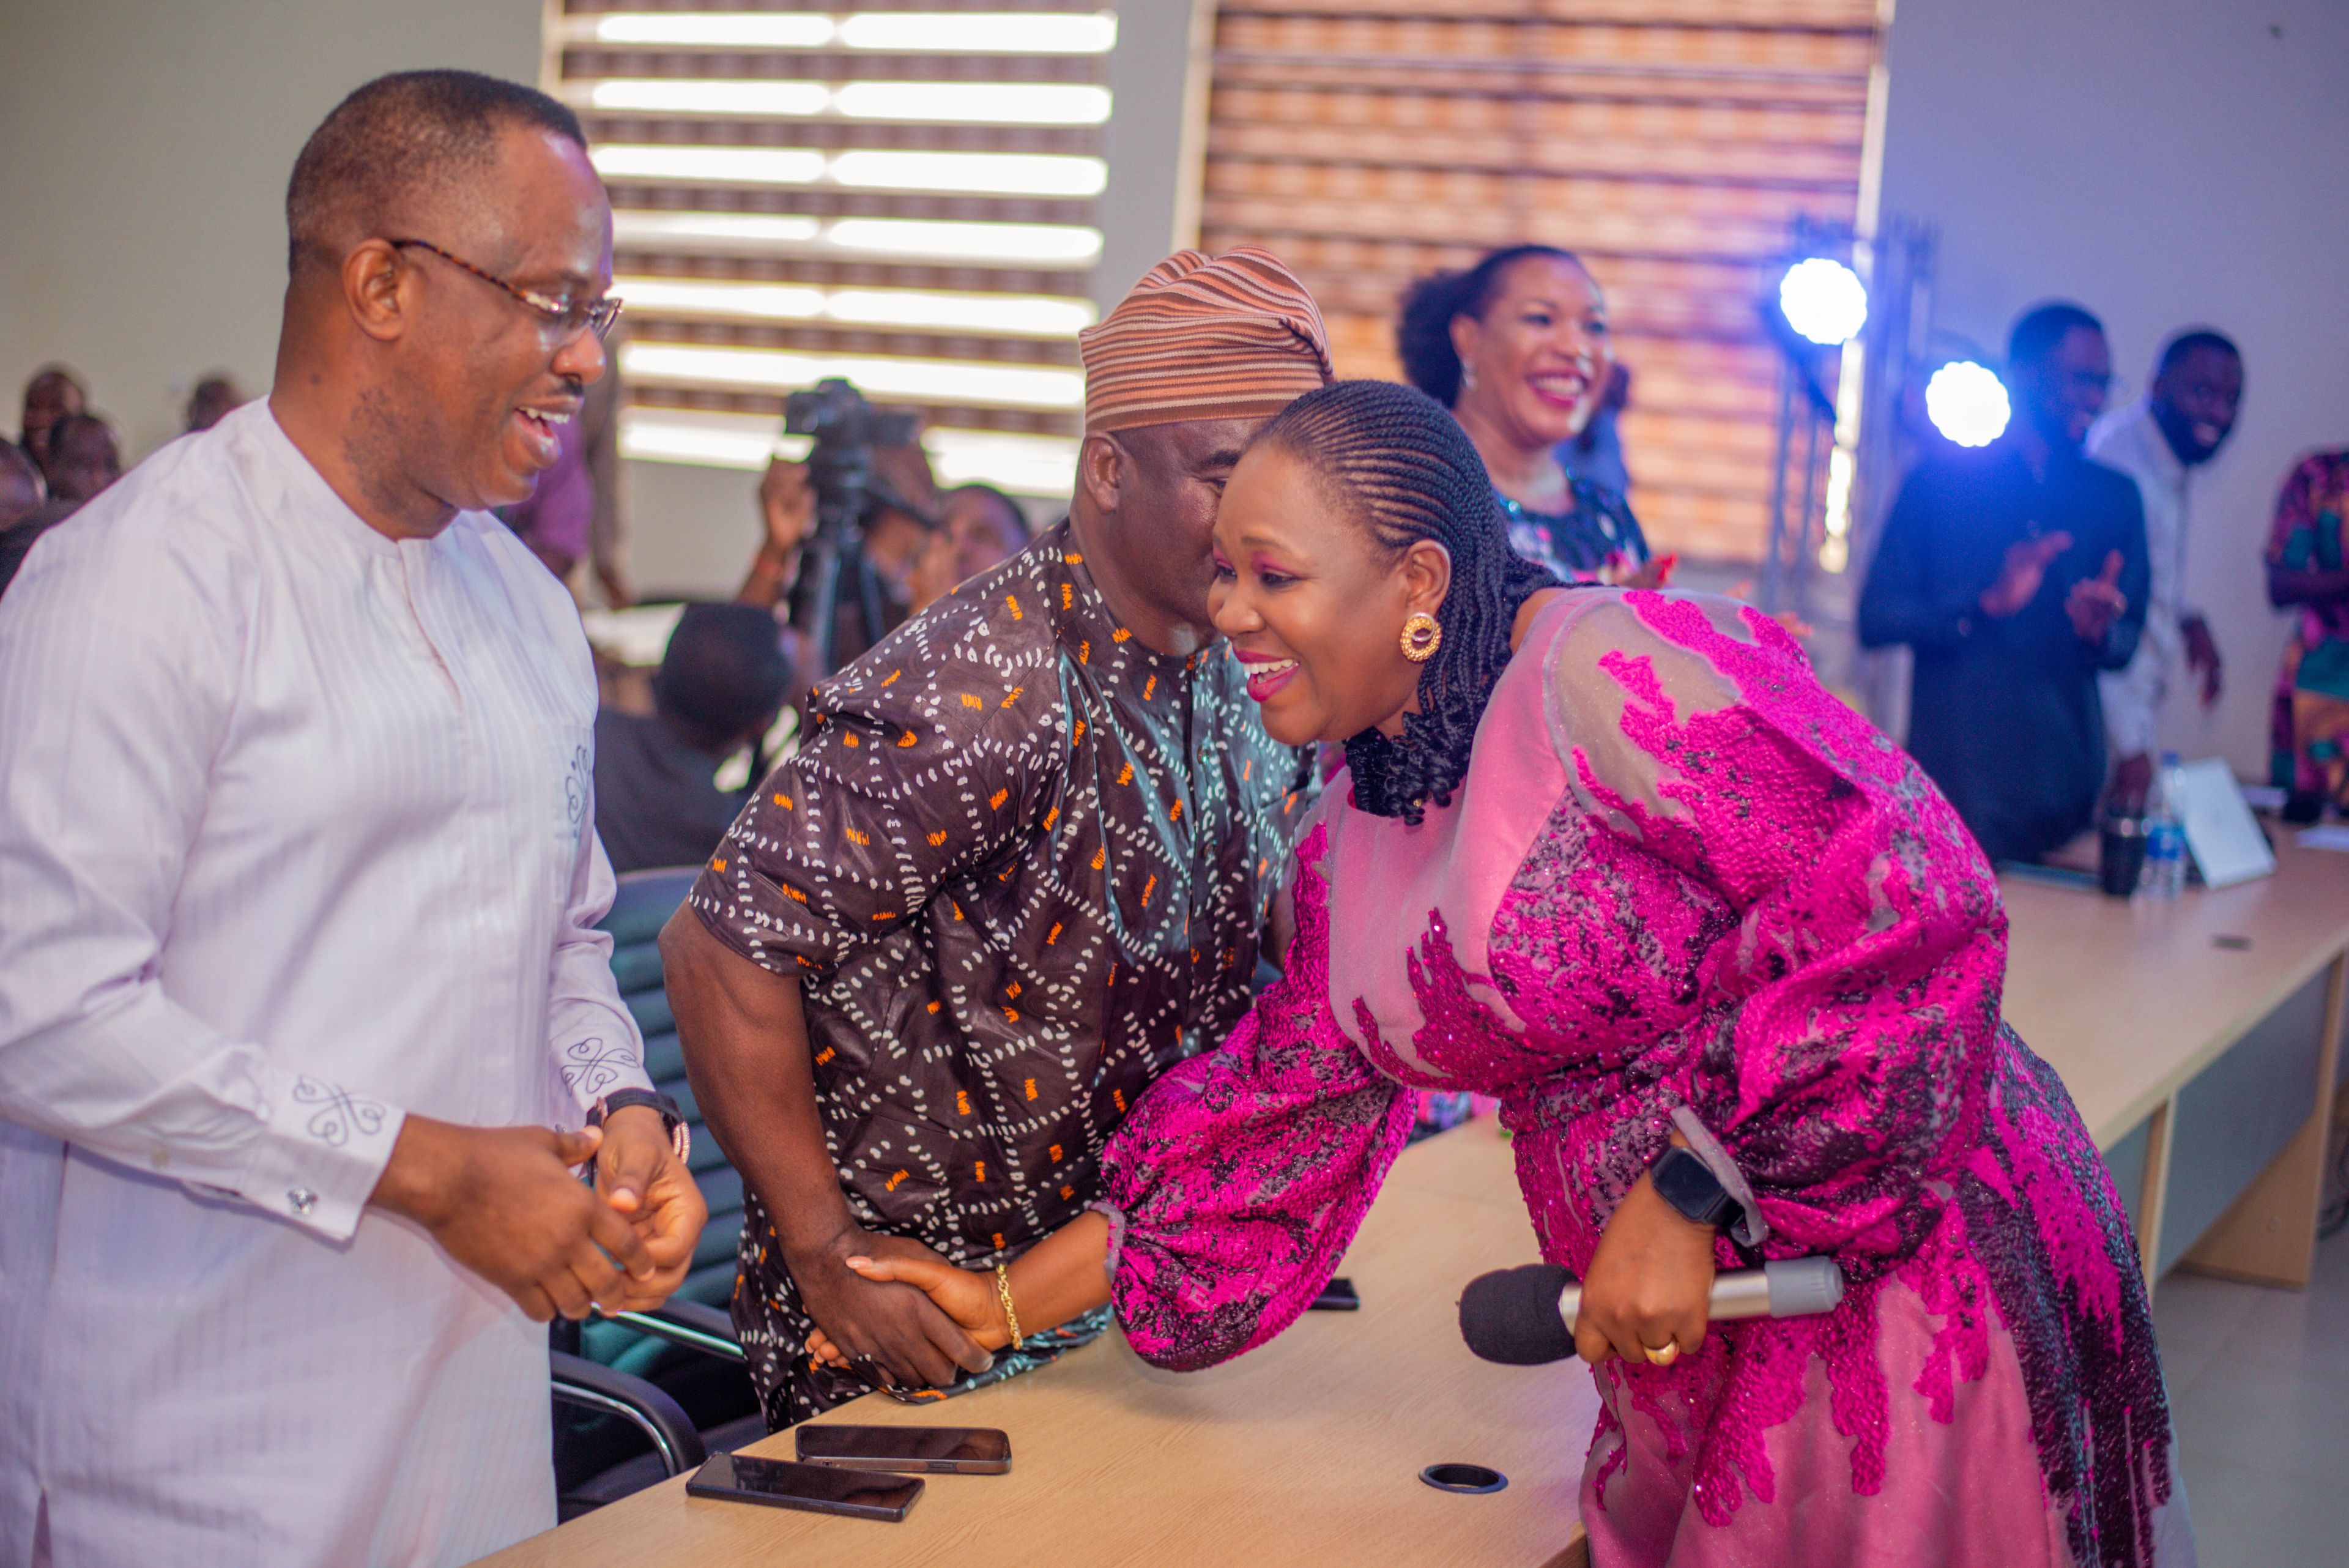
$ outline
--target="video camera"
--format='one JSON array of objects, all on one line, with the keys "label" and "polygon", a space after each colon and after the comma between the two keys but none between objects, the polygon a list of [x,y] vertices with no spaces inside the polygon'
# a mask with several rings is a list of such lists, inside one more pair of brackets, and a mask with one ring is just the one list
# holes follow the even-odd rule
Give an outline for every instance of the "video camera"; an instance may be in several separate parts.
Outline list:
[{"label": "video camera", "polygon": [[910,412],[876,410],[848,380],[833,377],[785,398],[785,431],[814,438],[807,465],[816,497],[816,525],[806,544],[792,619],[808,640],[817,672],[828,674],[834,669],[835,621],[842,577],[848,575],[856,585],[867,637],[877,640],[882,615],[877,586],[861,554],[864,528],[874,497],[874,449],[908,444],[916,439],[917,417]]},{"label": "video camera", "polygon": [[813,389],[789,393],[785,401],[785,431],[814,438],[807,464],[817,498],[817,535],[838,541],[859,534],[869,505],[874,476],[873,453],[875,447],[905,445],[916,438],[916,416],[910,412],[876,410],[847,379],[833,378],[821,381]]}]

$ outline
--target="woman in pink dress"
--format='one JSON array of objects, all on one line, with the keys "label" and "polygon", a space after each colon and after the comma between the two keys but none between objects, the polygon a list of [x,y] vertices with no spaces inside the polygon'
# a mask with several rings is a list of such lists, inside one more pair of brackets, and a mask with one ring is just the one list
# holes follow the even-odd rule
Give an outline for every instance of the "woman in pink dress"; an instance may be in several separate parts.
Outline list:
[{"label": "woman in pink dress", "polygon": [[[1594,587],[1560,590],[1511,553],[1477,455],[1437,404],[1388,383],[1342,382],[1302,399],[1267,427],[1233,474],[1218,515],[1216,614],[1279,741],[1343,740],[1348,757],[1299,849],[1287,971],[1223,1047],[1176,1066],[1143,1098],[1104,1152],[1102,1203],[992,1277],[915,1262],[857,1262],[870,1277],[914,1282],[991,1345],[1112,1300],[1133,1348],[1156,1365],[1195,1369],[1242,1354],[1290,1324],[1330,1277],[1408,1132],[1416,1086],[1497,1095],[1544,1255],[1585,1281],[1577,1335],[1605,1404],[1583,1479],[1582,1512],[1598,1565],[1969,1564],[2004,1568],[2190,1563],[2194,1551],[2137,1253],[2110,1178],[2059,1080],[2000,1020],[2006,924],[1991,870],[1952,810],[1904,753],[1820,687],[1798,645],[1769,617],[1723,598]],[[1830,1314],[1706,1326],[1714,1269],[1812,1253],[1837,1259],[1849,1289]]]}]

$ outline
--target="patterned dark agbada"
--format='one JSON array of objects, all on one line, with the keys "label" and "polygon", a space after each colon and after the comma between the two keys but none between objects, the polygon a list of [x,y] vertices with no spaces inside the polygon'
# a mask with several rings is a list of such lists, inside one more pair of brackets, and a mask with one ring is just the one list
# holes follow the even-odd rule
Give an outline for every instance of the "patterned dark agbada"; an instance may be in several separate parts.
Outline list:
[{"label": "patterned dark agbada", "polygon": [[[1115,622],[1061,524],[1013,560],[966,585],[817,690],[808,743],[763,784],[693,891],[689,904],[719,940],[764,968],[802,979],[824,1130],[852,1210],[865,1227],[915,1237],[967,1267],[1006,1260],[1075,1216],[1097,1195],[1099,1150],[1145,1086],[1174,1063],[1217,1043],[1248,1009],[1260,932],[1310,788],[1305,755],[1265,737],[1237,664],[1220,643],[1190,659],[1156,654]],[[755,1195],[748,1202],[735,1314],[771,1424],[796,1421],[868,1389],[854,1375],[810,1367],[802,1348],[811,1328]]]}]

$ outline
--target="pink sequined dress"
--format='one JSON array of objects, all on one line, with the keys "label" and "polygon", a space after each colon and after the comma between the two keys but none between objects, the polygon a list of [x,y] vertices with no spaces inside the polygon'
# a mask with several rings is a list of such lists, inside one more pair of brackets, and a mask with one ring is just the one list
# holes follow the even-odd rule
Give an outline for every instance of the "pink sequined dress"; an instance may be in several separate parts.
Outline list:
[{"label": "pink sequined dress", "polygon": [[1340,776],[1299,851],[1290,967],[1222,1048],[1177,1065],[1142,1099],[1102,1158],[1116,1305],[1132,1345],[1157,1365],[1193,1369],[1239,1355],[1289,1325],[1330,1276],[1411,1127],[1416,1088],[1495,1094],[1545,1257],[1579,1273],[1618,1200],[1665,1148],[1674,1126],[1694,1127],[1754,1199],[1761,1254],[1835,1256],[1851,1285],[1832,1314],[1715,1326],[1702,1352],[1667,1368],[1610,1363],[1595,1373],[1605,1406],[1584,1472],[1582,1508],[1597,1565],[1969,1564],[1988,1568],[2191,1563],[2193,1546],[2137,1254],[2111,1179],[2059,1080],[1999,1018],[2007,926],[1991,870],[1951,809],[1903,752],[1819,687],[1798,647],[1773,620],[1725,600],[1591,587],[1547,606],[1493,695],[1463,788],[1416,827],[1359,811]]}]

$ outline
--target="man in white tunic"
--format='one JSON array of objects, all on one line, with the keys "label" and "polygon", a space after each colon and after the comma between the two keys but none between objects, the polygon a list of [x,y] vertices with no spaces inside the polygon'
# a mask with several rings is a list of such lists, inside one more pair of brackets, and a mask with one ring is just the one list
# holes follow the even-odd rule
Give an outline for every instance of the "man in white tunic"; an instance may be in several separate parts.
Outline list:
[{"label": "man in white tunic", "polygon": [[345,101],[305,146],[288,192],[292,267],[273,394],[162,450],[37,545],[0,611],[0,1563],[454,1564],[554,1523],[545,1319],[657,1303],[682,1277],[705,1211],[657,1107],[634,1104],[583,1128],[614,1092],[649,1085],[595,926],[614,885],[592,826],[592,664],[567,594],[484,508],[522,499],[557,451],[554,430],[603,369],[611,217],[573,116],[536,92],[460,72],[384,78]]},{"label": "man in white tunic", "polygon": [[2182,670],[2199,675],[2203,705],[2216,703],[2221,682],[2221,657],[2207,621],[2185,590],[2185,566],[2191,471],[2211,461],[2232,431],[2243,389],[2243,366],[2234,343],[2215,330],[2195,329],[2176,335],[2161,350],[2147,397],[2103,417],[2090,431],[2085,449],[2091,457],[2132,477],[2142,497],[2151,575],[2144,630],[2135,656],[2125,668],[2097,677],[2114,774],[2110,792],[2114,805],[2132,813],[2142,810],[2153,775],[2161,707]]}]

